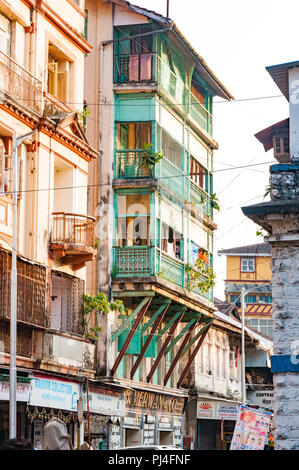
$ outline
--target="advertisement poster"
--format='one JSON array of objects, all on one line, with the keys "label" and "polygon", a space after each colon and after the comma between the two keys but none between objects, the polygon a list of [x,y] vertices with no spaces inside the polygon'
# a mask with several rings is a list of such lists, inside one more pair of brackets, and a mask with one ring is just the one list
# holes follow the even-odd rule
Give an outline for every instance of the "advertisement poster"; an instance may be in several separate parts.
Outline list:
[{"label": "advertisement poster", "polygon": [[268,435],[271,416],[272,413],[251,408],[241,405],[239,411],[238,417],[234,431],[233,438],[231,444],[230,450],[264,450],[265,443]]}]

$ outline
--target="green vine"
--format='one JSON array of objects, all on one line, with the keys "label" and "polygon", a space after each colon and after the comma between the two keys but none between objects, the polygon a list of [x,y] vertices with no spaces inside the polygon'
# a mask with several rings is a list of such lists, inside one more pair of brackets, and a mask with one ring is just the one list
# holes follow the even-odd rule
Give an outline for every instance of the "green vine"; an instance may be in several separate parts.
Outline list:
[{"label": "green vine", "polygon": [[208,255],[200,250],[198,257],[192,266],[189,262],[185,266],[185,270],[188,275],[188,289],[192,290],[197,286],[203,293],[207,293],[211,287],[215,286],[215,282],[216,276],[213,271],[213,270],[208,264]]},{"label": "green vine", "polygon": [[143,153],[145,165],[146,168],[151,169],[164,157],[164,152],[162,151],[158,152],[154,152],[152,148],[152,145],[153,144],[149,143],[144,145],[144,147],[145,151]]},{"label": "green vine", "polygon": [[108,315],[110,311],[116,311],[119,313],[126,313],[127,311],[122,301],[116,300],[109,302],[105,294],[103,293],[99,293],[95,296],[91,296],[85,293],[84,300],[84,324],[86,331],[86,336],[93,340],[98,340],[98,333],[103,329],[99,326],[91,327],[90,328],[89,323],[92,312],[98,313],[102,313]]}]

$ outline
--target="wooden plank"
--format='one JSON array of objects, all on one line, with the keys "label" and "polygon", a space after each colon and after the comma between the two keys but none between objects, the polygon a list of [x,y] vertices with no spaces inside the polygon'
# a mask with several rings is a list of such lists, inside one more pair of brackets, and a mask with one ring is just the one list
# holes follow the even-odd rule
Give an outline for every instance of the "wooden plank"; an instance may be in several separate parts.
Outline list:
[{"label": "wooden plank", "polygon": [[141,300],[141,301],[132,313],[112,335],[111,338],[112,343],[117,337],[118,337],[120,333],[126,329],[126,327],[130,325],[134,318],[146,304],[151,298],[152,297],[145,297],[145,298]]},{"label": "wooden plank", "polygon": [[[178,312],[175,316],[174,318],[174,322],[172,322],[172,326],[170,331],[166,339],[163,344],[159,353],[156,360],[153,365],[150,372],[147,377],[147,382],[150,382],[155,372],[163,356],[164,352],[172,338],[177,327],[183,317],[185,313],[185,308],[183,308],[182,311]],[[168,324],[169,325],[170,321]]]},{"label": "wooden plank", "polygon": [[111,372],[112,376],[114,375],[121,361],[125,354],[132,339],[134,335],[138,329],[139,325],[149,306],[152,300],[152,298],[150,298],[140,311],[132,328],[115,362]]},{"label": "wooden plank", "polygon": [[189,328],[189,330],[185,336],[174,359],[173,360],[171,365],[164,379],[164,385],[165,387],[177,363],[181,356],[181,354],[183,350],[188,342],[192,334],[196,327],[198,319],[196,319],[196,320]]},{"label": "wooden plank", "polygon": [[186,375],[192,364],[192,363],[196,356],[208,332],[212,324],[212,322],[211,322],[207,325],[207,328],[202,335],[190,357],[186,366],[183,371],[179,380],[177,384],[177,388],[179,388],[181,385]]},{"label": "wooden plank", "polygon": [[156,331],[160,325],[168,309],[169,305],[169,304],[165,306],[163,306],[162,314],[160,311],[160,315],[156,319],[153,327],[147,338],[147,339],[134,365],[133,366],[131,373],[131,378],[132,380],[134,376],[139,365],[151,342],[154,338],[154,335]]}]

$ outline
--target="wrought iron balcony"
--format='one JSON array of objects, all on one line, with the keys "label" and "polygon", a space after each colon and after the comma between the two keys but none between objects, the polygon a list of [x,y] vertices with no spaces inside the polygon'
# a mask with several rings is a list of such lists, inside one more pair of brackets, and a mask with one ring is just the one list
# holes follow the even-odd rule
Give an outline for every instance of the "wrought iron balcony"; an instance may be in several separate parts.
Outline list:
[{"label": "wrought iron balcony", "polygon": [[[128,246],[124,247],[113,247],[113,276],[116,278],[140,278],[153,276],[155,275],[184,289],[190,292],[188,273],[185,269],[185,264],[182,260],[174,258],[158,248],[147,246]],[[199,288],[195,287],[192,291],[197,294],[203,296],[212,301],[212,289],[206,293],[201,292]]]},{"label": "wrought iron balcony", "polygon": [[63,264],[73,264],[73,269],[81,267],[88,261],[91,260],[95,252],[95,238],[94,234],[96,221],[95,218],[90,216],[63,212],[54,212],[52,215],[52,230],[50,248],[52,259],[57,259],[61,257]]},{"label": "wrought iron balcony", "polygon": [[3,98],[3,93],[8,95],[23,106],[31,109],[40,114],[42,114],[43,103],[42,88],[42,82],[40,81],[11,58],[1,51],[0,52],[0,89],[2,92],[2,100]]},{"label": "wrought iron balcony", "polygon": [[139,150],[133,149],[135,150],[122,150],[116,151],[116,178],[126,179],[129,178],[148,178],[152,176],[152,171],[146,164],[146,159],[144,154],[144,150],[137,149]]},{"label": "wrought iron balcony", "polygon": [[114,83],[119,84],[135,84],[147,82],[154,82],[157,80],[156,67],[156,53],[150,53],[134,54],[122,54],[114,56]]}]

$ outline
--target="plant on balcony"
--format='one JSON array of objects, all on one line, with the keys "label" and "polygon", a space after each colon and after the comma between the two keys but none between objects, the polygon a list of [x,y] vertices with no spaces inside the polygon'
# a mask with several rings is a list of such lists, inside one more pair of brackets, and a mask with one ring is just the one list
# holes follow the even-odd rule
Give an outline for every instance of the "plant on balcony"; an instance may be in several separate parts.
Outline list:
[{"label": "plant on balcony", "polygon": [[208,265],[208,255],[205,251],[200,250],[197,258],[194,264],[187,263],[185,266],[185,270],[187,274],[187,286],[189,290],[193,290],[197,286],[202,293],[207,293],[211,287],[215,285],[216,276],[213,272],[212,268]]},{"label": "plant on balcony", "polygon": [[220,203],[218,197],[217,198],[216,193],[213,193],[211,196],[211,207],[219,211],[220,211]]},{"label": "plant on balcony", "polygon": [[158,152],[154,152],[151,143],[149,143],[144,145],[145,152],[144,150],[143,154],[144,160],[144,165],[146,169],[152,170],[152,169],[164,156],[164,152],[162,151]]},{"label": "plant on balcony", "polygon": [[93,327],[89,326],[92,313],[104,314],[108,315],[110,311],[116,311],[119,313],[126,313],[127,311],[122,301],[116,300],[109,302],[105,294],[103,293],[99,293],[95,296],[91,296],[85,293],[84,300],[84,323],[86,335],[91,339],[97,341],[98,339],[98,333],[102,330],[101,326],[97,326]]}]

